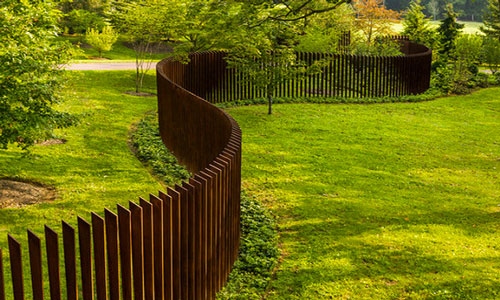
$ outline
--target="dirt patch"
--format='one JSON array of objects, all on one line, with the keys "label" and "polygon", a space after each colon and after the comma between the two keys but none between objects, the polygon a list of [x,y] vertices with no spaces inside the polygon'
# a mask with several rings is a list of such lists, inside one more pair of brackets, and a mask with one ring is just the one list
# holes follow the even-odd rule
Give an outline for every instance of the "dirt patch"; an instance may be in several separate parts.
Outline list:
[{"label": "dirt patch", "polygon": [[38,183],[30,182],[26,182],[10,179],[0,179],[0,208],[14,207],[17,208],[33,204],[54,200],[56,197],[55,189]]},{"label": "dirt patch", "polygon": [[35,145],[45,146],[59,144],[64,144],[68,141],[65,139],[51,139],[43,141],[40,142],[36,142]]},{"label": "dirt patch", "polygon": [[149,97],[155,97],[156,95],[156,94],[144,92],[137,92],[139,93],[131,91],[129,92],[125,92],[125,94],[134,96]]}]

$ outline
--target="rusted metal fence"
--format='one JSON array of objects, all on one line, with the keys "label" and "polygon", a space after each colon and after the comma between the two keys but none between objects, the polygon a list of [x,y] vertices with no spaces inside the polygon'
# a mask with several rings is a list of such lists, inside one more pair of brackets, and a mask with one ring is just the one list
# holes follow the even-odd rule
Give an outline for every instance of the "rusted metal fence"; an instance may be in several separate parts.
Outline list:
[{"label": "rusted metal fence", "polygon": [[[395,36],[390,38],[399,42],[404,56],[360,56],[344,54],[338,54],[303,52],[296,53],[298,61],[308,66],[320,61],[321,72],[304,76],[299,74],[295,77],[280,84],[274,93],[275,97],[368,97],[399,96],[423,93],[429,88],[431,68],[432,51],[427,47],[407,41],[405,37]],[[228,68],[225,59],[226,53],[216,51],[192,54],[188,65],[181,67],[173,74],[188,90],[212,103],[265,97],[266,91],[262,89],[257,89],[250,81],[246,80],[244,73]]]},{"label": "rusted metal fence", "polygon": [[[49,295],[52,300],[60,299],[107,300],[212,299],[225,282],[238,253],[240,229],[241,133],[236,122],[228,115],[214,106],[184,89],[175,75],[180,70],[178,63],[166,60],[158,64],[158,103],[161,135],[166,145],[194,175],[188,181],[155,195],[150,195],[148,200],[140,199],[138,203],[130,202],[128,209],[118,204],[116,213],[106,209],[102,217],[92,212],[90,222],[78,216],[77,229],[62,221],[62,237],[50,227],[45,226],[45,247],[40,237],[28,230],[28,249],[30,282],[24,278],[26,257],[22,252],[21,244],[12,236],[8,236],[11,281],[13,300],[29,298],[40,300]],[[2,253],[0,249],[0,300],[6,299]],[[61,273],[61,255],[64,269]]]},{"label": "rusted metal fence", "polygon": [[[209,103],[264,96],[256,89],[236,70],[227,68],[223,51],[191,54],[189,65],[166,59],[157,65],[158,103],[160,131],[164,143],[193,175],[188,181],[155,195],[150,195],[148,201],[140,198],[138,203],[130,202],[128,209],[118,204],[116,213],[106,209],[102,217],[92,212],[90,222],[78,216],[77,229],[62,221],[62,237],[50,227],[45,226],[45,248],[40,237],[28,230],[29,281],[23,277],[25,271],[21,244],[9,234],[8,239],[12,294],[14,300],[25,300],[26,285],[31,285],[30,298],[40,300],[48,293],[51,299],[115,300],[202,299],[212,299],[225,282],[238,253],[240,230],[241,132],[236,122],[228,114]],[[429,87],[431,52],[428,48],[400,39],[401,47],[406,56],[392,57],[372,57],[315,53],[298,53],[298,59],[310,64],[317,60],[326,61],[320,73],[287,81],[278,88],[275,96],[287,97],[308,96],[333,96],[356,97],[392,96],[422,93]],[[0,300],[6,299],[2,253],[0,249]],[[64,278],[61,274],[61,255],[63,256]],[[46,265],[41,253],[45,251]]]}]

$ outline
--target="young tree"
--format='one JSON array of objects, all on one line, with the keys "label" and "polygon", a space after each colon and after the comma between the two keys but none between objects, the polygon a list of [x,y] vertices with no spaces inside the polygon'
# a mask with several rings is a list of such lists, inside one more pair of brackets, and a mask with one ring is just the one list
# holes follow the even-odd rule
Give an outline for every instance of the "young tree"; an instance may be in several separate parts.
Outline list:
[{"label": "young tree", "polygon": [[428,19],[426,18],[424,13],[422,12],[423,8],[420,4],[420,0],[414,0],[411,4],[409,9],[406,13],[403,23],[403,28],[402,35],[408,36],[410,40],[420,44],[424,44],[431,47],[434,43],[434,32],[432,29]]},{"label": "young tree", "polygon": [[136,54],[136,93],[140,92],[145,74],[150,68],[152,61],[152,55],[155,48],[161,41],[166,40],[172,37],[177,26],[182,7],[178,2],[174,1],[158,0],[146,0],[139,2],[131,2],[125,1],[119,3],[117,8],[113,15],[113,19],[119,30],[123,35],[127,41],[131,43]]},{"label": "young tree", "polygon": [[459,24],[456,19],[456,14],[453,10],[453,6],[449,3],[446,8],[446,17],[442,20],[438,29],[438,34],[439,34],[438,38],[440,45],[439,54],[447,56],[454,48],[456,39],[460,35],[460,31],[464,26],[463,24]]},{"label": "young tree", "polygon": [[484,25],[479,29],[488,36],[496,39],[500,41],[500,0],[489,0],[488,12],[484,15]]},{"label": "young tree", "polygon": [[280,84],[298,74],[302,73],[306,70],[301,63],[297,61],[296,55],[291,43],[288,28],[267,23],[265,27],[260,27],[258,31],[255,30],[244,39],[240,39],[234,46],[226,59],[230,68],[235,68],[242,76],[243,80],[251,83],[257,89],[262,91],[266,96],[268,100],[268,114],[272,114],[272,105],[274,93]]},{"label": "young tree", "polygon": [[434,22],[436,20],[437,20],[438,15],[439,17],[440,9],[440,5],[438,0],[430,0],[427,5],[427,7],[430,13],[432,14]]},{"label": "young tree", "polygon": [[10,142],[24,148],[31,146],[35,141],[47,139],[52,136],[53,129],[69,126],[72,119],[68,114],[57,111],[52,106],[62,100],[58,91],[62,84],[61,77],[63,71],[58,67],[68,61],[69,46],[56,43],[55,39],[57,30],[55,24],[59,16],[57,11],[48,3],[44,1],[34,1],[2,0],[0,4],[0,129],[0,147],[6,148]]},{"label": "young tree", "polygon": [[393,23],[397,22],[400,16],[398,12],[386,9],[381,0],[354,0],[354,7],[357,14],[357,28],[363,33],[365,41],[369,46],[374,42],[374,37],[387,35],[393,33],[391,27]]},{"label": "young tree", "polygon": [[98,51],[100,57],[102,57],[102,52],[106,51],[110,51],[112,49],[112,45],[116,42],[118,38],[118,34],[115,32],[111,26],[107,26],[103,28],[102,32],[96,29],[88,29],[85,36],[85,41]]}]

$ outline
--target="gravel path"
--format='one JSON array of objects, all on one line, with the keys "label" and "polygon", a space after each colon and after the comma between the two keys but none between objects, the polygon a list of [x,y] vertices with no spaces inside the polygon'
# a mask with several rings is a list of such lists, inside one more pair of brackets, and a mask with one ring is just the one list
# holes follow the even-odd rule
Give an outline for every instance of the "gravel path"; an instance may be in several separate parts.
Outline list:
[{"label": "gravel path", "polygon": [[[70,64],[64,67],[67,70],[122,70],[132,70],[136,69],[136,67],[135,63],[76,63],[74,64]],[[150,67],[152,69],[156,68],[156,63],[152,63]]]}]

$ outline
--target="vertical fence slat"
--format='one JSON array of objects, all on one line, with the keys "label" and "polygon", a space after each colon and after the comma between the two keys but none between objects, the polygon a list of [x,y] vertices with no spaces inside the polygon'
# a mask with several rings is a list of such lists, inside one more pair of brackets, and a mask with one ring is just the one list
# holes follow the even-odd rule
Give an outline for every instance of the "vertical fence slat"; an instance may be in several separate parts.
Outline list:
[{"label": "vertical fence slat", "polygon": [[60,276],[59,261],[59,254],[58,237],[57,233],[47,226],[45,226],[46,250],[47,254],[47,258],[49,278],[49,283],[51,300],[60,300],[61,298]]},{"label": "vertical fence slat", "polygon": [[181,214],[180,193],[168,187],[167,191],[167,195],[171,197],[172,201],[172,279],[172,283],[174,299],[182,299],[183,297],[182,293],[181,266]]},{"label": "vertical fence slat", "polygon": [[190,178],[189,182],[194,188],[195,193],[193,201],[194,217],[194,261],[195,273],[196,295],[196,299],[202,299],[202,256],[203,245],[202,240],[202,222],[201,218],[202,210],[202,204],[201,200],[202,194],[202,186],[200,182],[194,178]]},{"label": "vertical fence slat", "polygon": [[139,205],[141,206],[143,215],[143,245],[144,273],[144,290],[145,300],[154,300],[154,285],[153,248],[152,215],[152,204],[141,198],[139,200]]},{"label": "vertical fence slat", "polygon": [[150,201],[152,205],[153,218],[152,226],[153,224],[153,246],[154,268],[154,281],[155,299],[162,300],[164,299],[164,281],[163,277],[164,267],[164,261],[163,257],[164,253],[163,244],[163,201],[154,195],[150,195]]},{"label": "vertical fence slat", "polygon": [[142,208],[133,202],[131,200],[129,203],[129,207],[131,214],[132,255],[133,279],[133,285],[134,299],[138,299],[142,300],[144,296],[144,273],[143,258],[144,254],[143,249],[143,217]]},{"label": "vertical fence slat", "polygon": [[172,233],[173,229],[172,218],[172,197],[160,191],[159,196],[163,201],[163,227],[164,263],[164,269],[163,273],[164,281],[164,295],[166,299],[174,299],[173,292],[173,283],[172,272],[173,258],[172,249],[173,251],[172,242]]},{"label": "vertical fence slat", "polygon": [[76,255],[75,236],[75,232],[74,228],[67,223],[63,221],[62,222],[63,239],[64,257],[65,272],[66,282],[66,292],[68,300],[77,300],[78,298],[77,268],[76,267]]},{"label": "vertical fence slat", "polygon": [[105,246],[105,235],[104,220],[99,216],[95,213],[92,212],[91,216],[92,220],[92,229],[94,249],[95,275],[96,292],[97,300],[107,300],[107,286],[106,269]]},{"label": "vertical fence slat", "polygon": [[195,246],[196,248],[195,239],[195,209],[194,205],[195,193],[195,188],[190,184],[183,182],[183,188],[187,190],[187,196],[184,201],[186,202],[187,206],[187,212],[183,213],[183,217],[187,217],[187,234],[186,238],[188,239],[187,244],[187,276],[189,284],[189,299],[196,299],[196,291],[197,293],[196,284],[195,257]]},{"label": "vertical fence slat", "polygon": [[94,298],[93,282],[92,269],[92,261],[91,238],[91,225],[79,216],[78,219],[79,244],[80,248],[80,264],[82,283],[82,292],[83,300],[93,300]]},{"label": "vertical fence slat", "polygon": [[0,249],[0,300],[5,300],[5,285],[4,276],[3,257],[3,253],[1,247]]},{"label": "vertical fence slat", "polygon": [[11,272],[12,283],[14,300],[24,300],[24,283],[23,274],[22,259],[21,246],[19,242],[10,235],[8,235],[8,240],[10,260]]},{"label": "vertical fence slat", "polygon": [[28,237],[29,251],[30,264],[33,300],[44,300],[43,281],[42,258],[41,242],[40,238],[36,235],[29,229],[27,232]]},{"label": "vertical fence slat", "polygon": [[107,258],[108,266],[108,274],[109,292],[110,300],[119,300],[120,296],[119,289],[120,291],[119,280],[119,270],[118,247],[118,218],[114,213],[107,209],[105,209],[105,221]]},{"label": "vertical fence slat", "polygon": [[121,276],[122,294],[124,300],[132,300],[132,267],[131,224],[131,214],[129,210],[118,204],[117,206],[119,234],[119,243],[121,270]]}]

